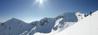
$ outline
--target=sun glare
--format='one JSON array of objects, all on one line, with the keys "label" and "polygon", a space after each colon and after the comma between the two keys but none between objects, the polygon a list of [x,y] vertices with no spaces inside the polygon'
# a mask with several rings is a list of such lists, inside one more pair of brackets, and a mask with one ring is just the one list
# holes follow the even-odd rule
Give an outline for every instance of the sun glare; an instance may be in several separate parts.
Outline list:
[{"label": "sun glare", "polygon": [[36,3],[40,4],[38,5],[43,5],[45,1],[43,0],[36,0]]},{"label": "sun glare", "polygon": [[45,4],[46,6],[47,0],[35,0],[34,3],[34,5],[38,6],[40,8],[44,8]]}]

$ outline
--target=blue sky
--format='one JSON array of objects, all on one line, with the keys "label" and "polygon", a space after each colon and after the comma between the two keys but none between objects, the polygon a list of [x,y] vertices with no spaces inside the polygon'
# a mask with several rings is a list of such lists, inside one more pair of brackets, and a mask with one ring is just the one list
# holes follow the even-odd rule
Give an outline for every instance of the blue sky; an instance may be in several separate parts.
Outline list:
[{"label": "blue sky", "polygon": [[5,21],[12,18],[16,18],[22,20],[26,22],[31,22],[37,20],[39,20],[45,17],[55,17],[59,15],[64,13],[65,12],[75,12],[77,9],[84,13],[89,13],[90,11],[94,11],[98,9],[98,0],[43,0],[43,2],[41,5],[38,1],[37,3],[36,0],[0,0],[0,22],[4,22]]}]

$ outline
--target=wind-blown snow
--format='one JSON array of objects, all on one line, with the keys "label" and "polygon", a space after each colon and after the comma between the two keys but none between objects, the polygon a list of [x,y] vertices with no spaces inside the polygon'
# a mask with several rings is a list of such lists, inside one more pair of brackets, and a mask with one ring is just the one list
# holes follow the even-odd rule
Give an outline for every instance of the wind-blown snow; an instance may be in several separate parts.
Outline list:
[{"label": "wind-blown snow", "polygon": [[97,22],[98,18],[97,20],[98,16],[98,11],[97,11],[92,14],[86,17],[83,18],[85,19],[81,19],[75,24],[74,25],[67,28],[61,32],[57,33],[53,32],[47,34],[43,33],[36,33],[33,35],[98,35],[98,20]]}]

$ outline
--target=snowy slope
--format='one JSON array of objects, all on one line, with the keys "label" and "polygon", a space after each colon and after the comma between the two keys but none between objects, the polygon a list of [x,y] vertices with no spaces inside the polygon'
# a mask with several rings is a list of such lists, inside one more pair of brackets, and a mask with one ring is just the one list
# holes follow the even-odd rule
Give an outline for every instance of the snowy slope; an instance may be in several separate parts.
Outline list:
[{"label": "snowy slope", "polygon": [[33,35],[98,35],[98,20],[97,22],[98,18],[97,20],[98,16],[98,11],[94,12],[93,14],[86,17],[83,18],[85,19],[80,19],[77,23],[70,27],[69,27],[61,32],[56,32],[46,33],[48,34],[44,33],[40,33],[38,32]]},{"label": "snowy slope", "polygon": [[64,31],[57,34],[55,35],[62,35],[60,34],[69,35],[98,35],[98,20],[97,22],[98,18],[97,20],[98,16],[98,11],[95,12],[91,15],[90,15],[87,17],[81,20],[74,25],[70,27],[69,28],[64,30]]}]

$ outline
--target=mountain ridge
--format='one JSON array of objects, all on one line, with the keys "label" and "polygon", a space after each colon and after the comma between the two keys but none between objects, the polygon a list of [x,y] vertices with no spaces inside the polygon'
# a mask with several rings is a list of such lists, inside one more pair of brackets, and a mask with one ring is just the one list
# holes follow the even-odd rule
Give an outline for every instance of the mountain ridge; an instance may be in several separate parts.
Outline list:
[{"label": "mountain ridge", "polygon": [[[13,34],[17,35],[21,34],[24,33],[22,34],[27,34],[31,35],[37,32],[44,33],[48,33],[52,32],[52,30],[56,31],[61,28],[62,29],[63,29],[65,25],[69,25],[71,24],[66,22],[77,22],[78,20],[78,16],[77,18],[76,13],[66,13],[68,14],[65,13],[63,14],[58,16],[54,18],[47,18],[47,17],[40,19],[42,20],[31,22],[32,23],[27,23],[21,20],[15,18],[9,19],[9,20],[5,22],[0,25],[0,31],[1,31],[3,32],[0,32],[1,35],[15,35]],[[66,26],[66,28],[68,27],[70,26]],[[58,20],[61,19],[62,18],[62,20]],[[80,14],[79,13],[79,15],[80,15]],[[70,18],[69,19],[69,17],[70,17]],[[34,28],[34,29],[33,30],[33,28]],[[3,29],[4,29],[5,30],[3,30]],[[7,31],[9,32],[6,32]],[[7,34],[4,34],[5,33]]]}]

